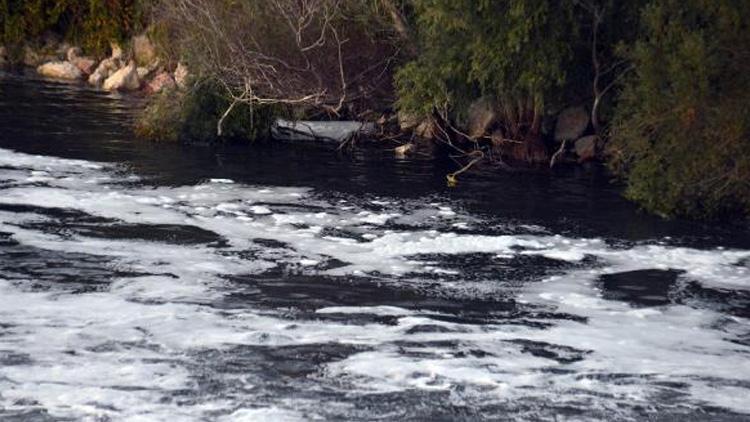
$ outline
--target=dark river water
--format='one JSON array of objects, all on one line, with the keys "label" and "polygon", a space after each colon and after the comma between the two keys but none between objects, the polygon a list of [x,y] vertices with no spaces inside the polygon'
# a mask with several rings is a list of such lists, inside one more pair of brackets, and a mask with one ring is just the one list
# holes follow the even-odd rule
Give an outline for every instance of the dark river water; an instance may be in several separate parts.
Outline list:
[{"label": "dark river water", "polygon": [[0,420],[183,421],[414,420],[750,420],[750,232],[746,224],[715,225],[663,221],[637,212],[597,166],[533,173],[476,172],[463,178],[457,189],[444,186],[451,163],[427,157],[396,161],[385,148],[365,144],[350,154],[337,153],[335,146],[264,142],[250,147],[180,146],[134,141],[128,130],[135,99],[122,98],[83,87],[0,73]]}]

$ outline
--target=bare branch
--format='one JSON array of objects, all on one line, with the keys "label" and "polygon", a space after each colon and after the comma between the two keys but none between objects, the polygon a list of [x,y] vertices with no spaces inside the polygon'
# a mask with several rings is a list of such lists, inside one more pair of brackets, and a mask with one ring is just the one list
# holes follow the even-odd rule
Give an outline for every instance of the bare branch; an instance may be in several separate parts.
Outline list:
[{"label": "bare branch", "polygon": [[[370,21],[365,25],[359,17],[373,11],[369,0],[276,0],[240,2],[227,2],[211,0],[175,0],[161,3],[159,17],[170,29],[179,50],[186,52],[191,68],[201,77],[216,80],[225,90],[230,105],[224,116],[228,115],[237,104],[248,103],[259,105],[291,105],[322,110],[338,116],[344,111],[358,113],[352,106],[364,98],[384,98],[392,94],[391,69],[400,47],[388,33],[389,23],[373,32]],[[217,131],[221,132],[222,119]]]}]

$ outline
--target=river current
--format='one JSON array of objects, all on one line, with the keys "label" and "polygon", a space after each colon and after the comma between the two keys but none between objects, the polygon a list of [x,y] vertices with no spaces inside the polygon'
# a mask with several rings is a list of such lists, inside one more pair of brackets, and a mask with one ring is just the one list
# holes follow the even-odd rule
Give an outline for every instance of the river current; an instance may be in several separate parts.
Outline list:
[{"label": "river current", "polygon": [[618,189],[599,168],[561,169],[549,174],[481,172],[466,176],[456,189],[445,188],[444,176],[450,164],[428,157],[394,161],[388,151],[364,145],[350,155],[337,153],[335,146],[264,143],[249,147],[153,145],[133,140],[128,129],[133,101],[75,85],[38,80],[30,76],[0,73],[0,420],[161,420],[165,421],[430,420],[747,420],[750,416],[750,233],[746,225],[701,225],[646,216],[618,196]]}]

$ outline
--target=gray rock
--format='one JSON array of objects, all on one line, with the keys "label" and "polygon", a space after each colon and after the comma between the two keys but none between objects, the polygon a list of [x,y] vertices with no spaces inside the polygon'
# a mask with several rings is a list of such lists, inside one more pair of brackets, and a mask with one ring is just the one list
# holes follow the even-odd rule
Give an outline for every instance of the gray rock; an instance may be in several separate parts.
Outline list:
[{"label": "gray rock", "polygon": [[397,114],[397,118],[399,127],[402,131],[408,131],[413,129],[417,127],[421,123],[422,119],[418,116],[412,113],[407,112],[399,110]]},{"label": "gray rock", "polygon": [[112,59],[121,60],[123,59],[124,55],[123,51],[120,45],[114,42],[110,43],[111,49],[111,57]]},{"label": "gray rock", "polygon": [[141,84],[137,71],[137,67],[135,62],[131,62],[128,66],[122,68],[115,72],[105,80],[102,86],[104,90],[111,91],[131,91],[139,89]]},{"label": "gray rock", "polygon": [[101,86],[106,79],[106,76],[102,73],[96,71],[90,75],[88,79],[88,84],[95,86]]},{"label": "gray rock", "polygon": [[84,75],[91,75],[94,71],[97,65],[96,61],[94,59],[87,57],[79,57],[71,61]]},{"label": "gray rock", "polygon": [[414,134],[418,137],[427,140],[431,140],[435,138],[437,133],[438,129],[435,122],[431,119],[424,119],[414,130]]},{"label": "gray rock", "polygon": [[72,63],[76,61],[75,60],[81,56],[82,52],[80,48],[78,47],[69,47],[65,53],[66,60]]},{"label": "gray rock", "polygon": [[573,107],[563,110],[562,112],[558,117],[555,130],[555,140],[560,143],[564,140],[572,140],[577,139],[583,135],[589,124],[589,113],[582,107]]},{"label": "gray rock", "polygon": [[111,58],[103,59],[94,71],[89,78],[88,82],[92,85],[97,86],[101,85],[105,80],[119,68],[119,60]]},{"label": "gray rock", "polygon": [[404,158],[408,155],[413,152],[415,148],[414,144],[410,143],[409,143],[402,145],[394,149],[394,155],[398,158]]},{"label": "gray rock", "polygon": [[61,61],[55,62],[46,63],[38,67],[37,72],[41,75],[47,77],[61,79],[73,80],[82,78],[83,74],[76,66],[69,62],[64,62]]},{"label": "gray rock", "polygon": [[150,73],[151,73],[149,69],[145,67],[137,67],[137,69],[136,69],[139,79],[142,80],[146,79]]},{"label": "gray rock", "polygon": [[149,93],[156,93],[160,92],[164,90],[174,89],[176,87],[176,83],[170,73],[166,72],[162,72],[155,76],[153,80],[147,85],[147,89]]},{"label": "gray rock", "polygon": [[184,89],[187,87],[189,76],[189,72],[187,66],[182,63],[178,63],[178,65],[174,73],[174,79],[176,83],[179,88]]},{"label": "gray rock", "polygon": [[596,135],[591,135],[580,138],[576,141],[574,145],[575,151],[580,161],[585,161],[593,159],[596,157],[598,138]]}]

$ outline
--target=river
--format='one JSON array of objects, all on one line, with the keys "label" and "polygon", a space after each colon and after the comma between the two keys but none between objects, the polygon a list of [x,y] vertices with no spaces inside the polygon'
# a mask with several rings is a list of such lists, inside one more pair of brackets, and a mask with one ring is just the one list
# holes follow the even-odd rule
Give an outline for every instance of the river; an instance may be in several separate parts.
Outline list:
[{"label": "river", "polygon": [[619,196],[619,190],[597,166],[558,169],[551,173],[478,172],[464,176],[456,189],[444,186],[450,163],[429,156],[397,161],[385,149],[364,144],[351,154],[339,154],[333,146],[265,142],[249,147],[182,146],[134,141],[128,130],[134,101],[77,85],[38,80],[34,76],[0,73],[0,421],[95,420],[234,421],[257,420],[747,420],[750,416],[750,231],[747,226],[667,222],[644,214]]}]

